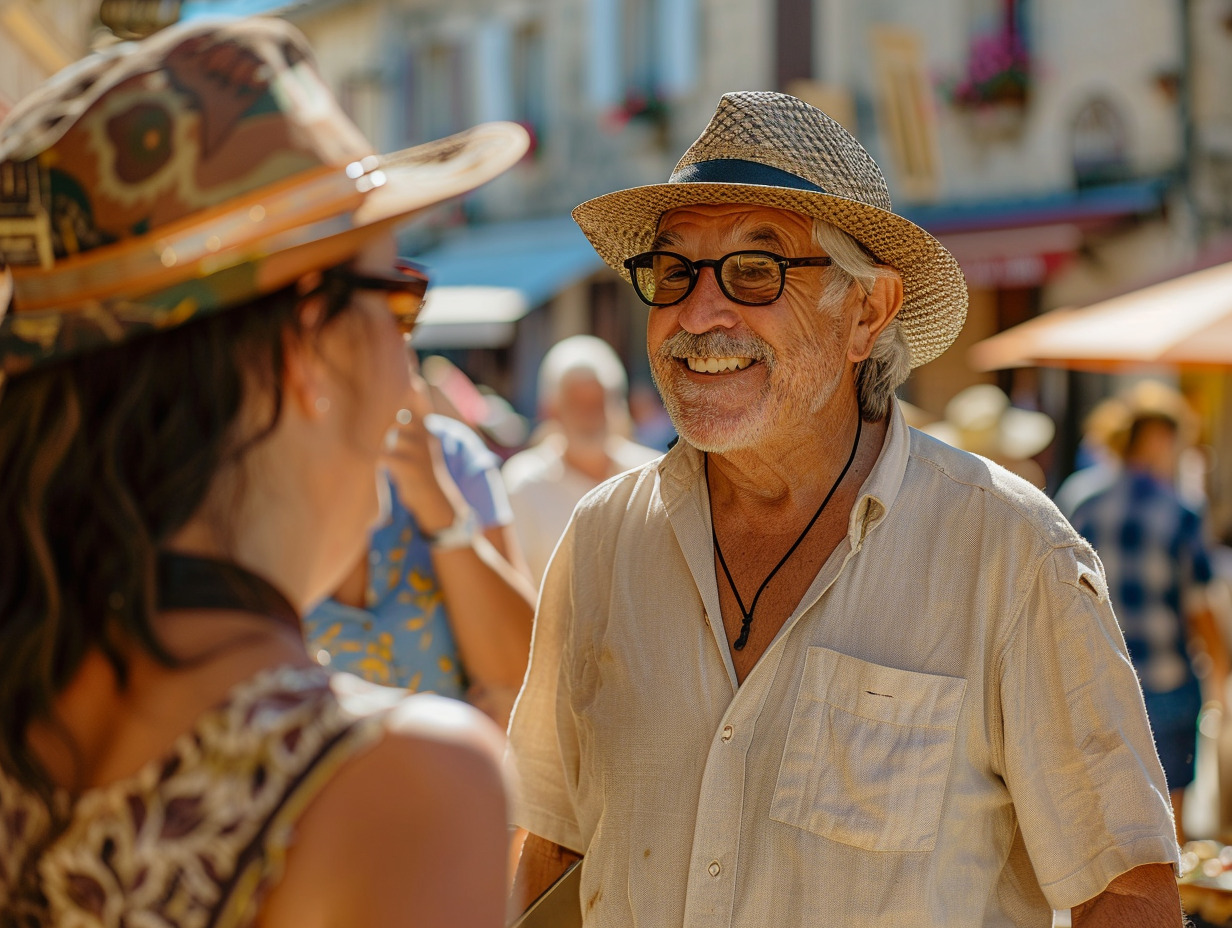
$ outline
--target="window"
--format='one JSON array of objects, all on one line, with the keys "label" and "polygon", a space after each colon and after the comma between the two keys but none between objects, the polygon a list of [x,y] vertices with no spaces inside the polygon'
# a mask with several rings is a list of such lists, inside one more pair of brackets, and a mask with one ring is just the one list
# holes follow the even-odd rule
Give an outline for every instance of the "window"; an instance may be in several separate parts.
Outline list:
[{"label": "window", "polygon": [[1079,186],[1125,179],[1128,169],[1127,146],[1127,132],[1124,120],[1117,108],[1107,99],[1097,97],[1087,102],[1078,112],[1073,122],[1071,147],[1075,179]]},{"label": "window", "polygon": [[590,101],[599,108],[622,109],[626,118],[657,113],[664,101],[688,92],[694,86],[697,69],[699,23],[696,0],[589,0],[590,28],[587,60]]},{"label": "window", "polygon": [[386,138],[385,112],[387,103],[381,74],[376,71],[354,71],[342,79],[338,96],[339,105],[366,137],[372,141],[379,151],[392,147]]},{"label": "window", "polygon": [[626,100],[651,100],[657,97],[656,64],[656,33],[653,20],[653,0],[623,0],[621,45],[624,95]]},{"label": "window", "polygon": [[408,53],[407,77],[410,85],[407,96],[408,114],[407,122],[409,141],[413,143],[442,137],[461,130],[472,124],[472,80],[466,47],[460,42],[444,38],[432,38],[418,48],[412,48]]},{"label": "window", "polygon": [[809,79],[813,77],[813,0],[776,0],[776,69],[777,87],[784,88],[794,80]]},{"label": "window", "polygon": [[878,88],[877,119],[893,157],[897,179],[904,194],[912,199],[928,199],[936,195],[939,179],[932,84],[924,66],[922,49],[918,35],[908,29],[877,25],[870,34]]},{"label": "window", "polygon": [[513,33],[510,82],[511,86],[513,113],[512,118],[532,128],[537,138],[544,132],[548,111],[546,62],[544,29],[541,21],[531,20],[516,24]]}]

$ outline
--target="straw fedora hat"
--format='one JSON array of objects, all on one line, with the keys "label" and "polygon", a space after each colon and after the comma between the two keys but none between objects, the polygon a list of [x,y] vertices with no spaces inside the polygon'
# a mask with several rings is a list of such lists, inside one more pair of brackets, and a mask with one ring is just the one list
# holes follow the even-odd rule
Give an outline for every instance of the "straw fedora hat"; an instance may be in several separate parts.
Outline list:
[{"label": "straw fedora hat", "polygon": [[341,110],[321,79],[303,35],[280,19],[247,19],[186,24],[90,57],[62,72],[16,106],[0,127],[0,262],[10,274],[11,300],[0,304],[0,379],[76,353],[187,322],[200,314],[236,306],[286,286],[310,271],[344,263],[375,235],[429,206],[473,189],[511,167],[528,148],[527,132],[512,123],[493,123],[394,154],[378,155]]},{"label": "straw fedora hat", "polygon": [[1147,420],[1161,420],[1171,424],[1175,429],[1181,445],[1187,447],[1198,441],[1201,430],[1201,420],[1182,392],[1170,385],[1154,378],[1146,378],[1135,383],[1118,395],[1099,404],[1088,417],[1085,425],[1096,441],[1101,441],[1120,458],[1128,454],[1131,435],[1135,423]]},{"label": "straw fedora hat", "polygon": [[959,392],[946,405],[944,419],[924,426],[923,431],[956,447],[993,459],[1025,460],[1038,454],[1050,444],[1055,436],[1055,423],[1046,413],[1014,407],[1003,390],[992,384],[976,384]]},{"label": "straw fedora hat", "polygon": [[710,123],[679,161],[668,182],[618,191],[584,202],[572,214],[604,262],[629,279],[622,260],[649,249],[664,211],[687,205],[738,203],[775,207],[827,221],[855,237],[880,261],[898,270],[904,283],[904,303],[897,318],[911,352],[913,368],[933,359],[952,343],[965,321],[968,297],[964,277],[955,259],[934,237],[892,211],[886,182],[875,162],[847,131],[823,112],[791,96],[772,92],[740,92],[724,94]]}]

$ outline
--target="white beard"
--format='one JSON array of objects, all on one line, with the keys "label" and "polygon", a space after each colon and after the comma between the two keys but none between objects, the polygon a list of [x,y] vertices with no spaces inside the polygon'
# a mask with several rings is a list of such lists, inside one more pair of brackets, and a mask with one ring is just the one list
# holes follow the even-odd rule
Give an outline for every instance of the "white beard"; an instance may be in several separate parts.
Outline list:
[{"label": "white beard", "polygon": [[[843,366],[841,359],[834,356],[834,345],[826,346],[819,332],[778,357],[768,343],[753,335],[737,338],[716,330],[698,335],[681,331],[666,340],[650,358],[651,372],[673,424],[683,439],[700,450],[718,454],[758,446],[779,429],[811,418],[831,401],[841,381]],[[753,357],[767,368],[764,383],[754,396],[749,395],[750,387],[716,378],[715,384],[697,384],[683,375],[678,359],[688,357]]]}]

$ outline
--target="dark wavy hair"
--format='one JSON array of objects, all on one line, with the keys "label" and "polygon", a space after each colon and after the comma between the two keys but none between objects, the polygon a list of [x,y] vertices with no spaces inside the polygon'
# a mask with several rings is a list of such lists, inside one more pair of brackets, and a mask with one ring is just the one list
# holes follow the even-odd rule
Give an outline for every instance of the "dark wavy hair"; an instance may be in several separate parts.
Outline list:
[{"label": "dark wavy hair", "polygon": [[[156,551],[199,509],[215,476],[274,430],[282,411],[283,338],[290,332],[304,331],[293,286],[239,307],[167,331],[59,362],[11,379],[0,394],[0,668],[0,767],[49,802],[53,790],[42,764],[28,746],[28,729],[36,720],[57,727],[52,704],[92,650],[105,655],[122,687],[128,678],[125,657],[135,646],[169,667],[179,660],[165,649],[154,629]],[[249,390],[269,396],[267,421],[240,434],[240,414]],[[342,305],[330,305],[326,316],[338,315]]]}]

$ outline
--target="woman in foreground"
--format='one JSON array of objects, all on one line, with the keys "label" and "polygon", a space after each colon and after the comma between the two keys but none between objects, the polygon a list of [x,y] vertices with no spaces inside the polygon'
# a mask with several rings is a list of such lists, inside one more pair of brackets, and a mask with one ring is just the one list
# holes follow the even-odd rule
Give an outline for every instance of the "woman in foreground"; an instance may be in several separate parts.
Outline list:
[{"label": "woman in foreground", "polygon": [[0,320],[0,809],[0,925],[496,926],[503,922],[506,855],[499,730],[457,702],[387,690],[316,666],[303,646],[299,617],[337,585],[382,516],[377,467],[410,385],[402,337],[422,302],[426,278],[396,266],[392,227],[418,209],[471,189],[511,165],[526,147],[521,130],[500,123],[379,160],[322,87],[301,36],[282,22],[260,20],[187,26],[76,65],[17,107],[0,129],[0,257],[13,275],[13,303]]}]

